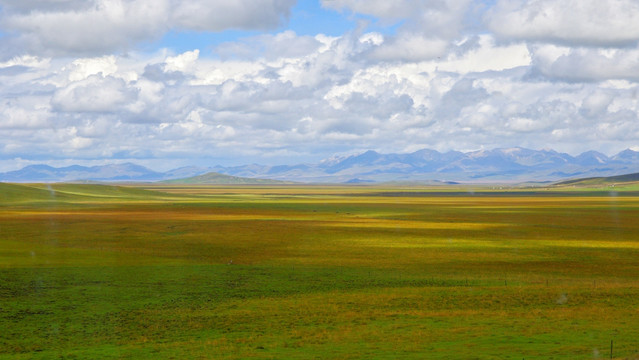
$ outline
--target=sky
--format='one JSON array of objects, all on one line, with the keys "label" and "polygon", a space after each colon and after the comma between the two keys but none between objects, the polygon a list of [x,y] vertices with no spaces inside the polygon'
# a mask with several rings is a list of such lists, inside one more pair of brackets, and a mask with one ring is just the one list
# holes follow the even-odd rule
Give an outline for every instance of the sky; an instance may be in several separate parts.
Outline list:
[{"label": "sky", "polygon": [[427,148],[443,152],[515,147],[553,149],[575,155],[591,149],[611,155],[628,148],[639,150],[639,2],[635,0],[296,0],[0,0],[0,171],[15,170],[34,163],[58,166],[134,162],[160,171],[187,165],[295,164],[373,149],[385,153],[405,153]]}]

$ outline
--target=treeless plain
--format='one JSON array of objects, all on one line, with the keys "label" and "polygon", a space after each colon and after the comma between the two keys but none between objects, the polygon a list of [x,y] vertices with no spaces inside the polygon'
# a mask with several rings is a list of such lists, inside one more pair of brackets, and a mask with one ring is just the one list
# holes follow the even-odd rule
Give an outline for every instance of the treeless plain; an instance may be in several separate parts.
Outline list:
[{"label": "treeless plain", "polygon": [[122,186],[58,184],[0,185],[0,329],[0,359],[98,358],[105,359],[175,358],[258,359],[294,358],[563,359],[610,358],[612,342],[612,358],[637,358],[639,350],[639,199],[633,191],[498,190],[466,187],[278,186],[214,186],[142,185]]}]

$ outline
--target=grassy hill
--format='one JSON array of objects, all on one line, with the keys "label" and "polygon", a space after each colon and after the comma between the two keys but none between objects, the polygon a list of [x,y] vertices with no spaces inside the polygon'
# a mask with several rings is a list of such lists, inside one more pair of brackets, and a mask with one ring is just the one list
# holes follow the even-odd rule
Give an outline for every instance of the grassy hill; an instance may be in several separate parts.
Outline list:
[{"label": "grassy hill", "polygon": [[167,198],[177,197],[176,195],[129,187],[91,184],[68,184],[64,183],[54,184],[22,184],[0,183],[0,204],[30,203],[39,202],[44,202],[49,203],[56,202],[79,201],[77,202],[87,201],[91,202],[96,201],[104,202],[113,200],[115,201],[138,200],[161,200]]},{"label": "grassy hill", "polygon": [[129,199],[156,199],[168,197],[172,197],[176,196],[154,191],[125,186],[120,186],[100,184],[84,184],[62,183],[56,184],[41,184],[33,185],[33,187],[40,188],[60,194],[90,198],[107,199],[111,198],[120,200]]},{"label": "grassy hill", "polygon": [[293,182],[288,182],[269,179],[263,179],[239,177],[226,175],[214,172],[210,172],[202,175],[187,178],[164,181],[161,183],[174,184],[192,184],[196,185],[198,184],[205,185],[209,184],[213,185],[217,184],[222,185],[240,185],[244,184],[249,185],[258,185],[281,184],[293,184]]},{"label": "grassy hill", "polygon": [[0,183],[0,198],[2,203],[12,203],[26,201],[50,201],[53,197],[52,192],[47,189],[43,189],[32,187],[34,186],[20,184]]},{"label": "grassy hill", "polygon": [[615,176],[605,177],[596,177],[576,179],[565,181],[559,182],[555,184],[561,186],[567,185],[576,186],[595,186],[602,185],[623,184],[630,183],[639,182],[639,173],[628,174]]}]

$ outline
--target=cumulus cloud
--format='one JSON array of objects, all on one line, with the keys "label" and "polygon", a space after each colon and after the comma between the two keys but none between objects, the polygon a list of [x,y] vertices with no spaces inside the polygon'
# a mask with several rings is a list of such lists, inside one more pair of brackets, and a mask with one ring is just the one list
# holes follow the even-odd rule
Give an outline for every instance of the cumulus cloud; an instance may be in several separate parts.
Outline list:
[{"label": "cumulus cloud", "polygon": [[192,51],[188,51],[182,54],[175,56],[169,57],[166,59],[164,68],[168,71],[175,71],[186,72],[194,67],[199,57],[199,50],[197,49]]},{"label": "cumulus cloud", "polygon": [[6,68],[20,66],[18,67],[31,68],[43,68],[48,67],[50,63],[50,59],[46,58],[41,58],[36,56],[28,55],[18,56],[3,62],[0,62],[0,68]]},{"label": "cumulus cloud", "polygon": [[[285,18],[294,1],[259,0],[262,8],[218,1],[128,0],[95,1],[61,0],[0,0],[5,37],[24,40],[31,54],[8,55],[0,61],[0,153],[1,157],[76,156],[95,158],[233,157],[229,162],[255,161],[292,156],[321,158],[335,152],[370,148],[389,151],[414,150],[426,147],[443,151],[512,146],[549,147],[573,153],[593,149],[610,153],[634,145],[639,132],[639,49],[630,45],[632,36],[583,35],[541,22],[536,15],[526,18],[519,36],[506,21],[504,30],[478,31],[479,22],[469,25],[468,12],[473,5],[466,0],[414,1],[343,0],[323,1],[324,7],[381,18],[375,25],[397,24],[396,31],[372,31],[362,25],[339,36],[301,35],[292,30],[254,35],[218,45],[210,56],[203,46],[176,53],[168,49],[147,52],[120,52],[138,41],[153,38],[171,28],[210,30],[233,28],[255,29],[272,28]],[[498,2],[484,19],[493,27],[504,13],[519,16],[536,7],[552,12],[554,21],[568,15],[563,2],[525,1]],[[575,4],[578,28],[599,5],[586,0],[582,5]],[[58,39],[49,43],[46,37],[63,30],[72,32],[68,39]],[[84,36],[109,37],[101,45],[85,44]],[[623,4],[635,6],[622,0],[616,0],[609,11],[617,12]],[[229,19],[221,19],[209,9],[224,10]],[[89,34],[74,34],[90,22]],[[139,15],[151,3],[156,11]]]},{"label": "cumulus cloud", "polygon": [[413,62],[431,59],[443,56],[446,52],[449,45],[448,41],[436,38],[425,37],[420,34],[404,33],[392,39],[387,43],[374,48],[371,52],[372,58],[380,60],[392,61],[396,60]]},{"label": "cumulus cloud", "polygon": [[100,74],[103,76],[107,76],[115,73],[118,69],[115,56],[108,56],[97,58],[86,58],[74,60],[66,69],[69,73],[68,77],[70,81],[76,81],[85,79],[92,75]]},{"label": "cumulus cloud", "polygon": [[500,71],[522,67],[529,66],[532,60],[530,51],[526,43],[496,44],[493,37],[489,35],[481,35],[474,38],[465,39],[460,43],[459,48],[464,49],[466,43],[472,44],[464,51],[450,55],[445,61],[438,65],[439,71],[447,71],[457,73],[482,72],[489,71]]},{"label": "cumulus cloud", "polygon": [[[599,141],[613,145],[638,131],[636,85],[607,83],[605,90],[595,83],[532,81],[526,79],[525,58],[513,62],[515,68],[496,64],[470,72],[460,65],[449,64],[446,72],[437,69],[445,64],[434,60],[429,63],[362,64],[357,57],[361,35],[336,40],[307,54],[272,60],[259,58],[242,65],[235,60],[205,59],[192,52],[131,60],[120,56],[78,59],[67,63],[50,63],[58,77],[52,82],[46,72],[10,88],[0,87],[2,97],[0,125],[11,138],[1,150],[4,155],[46,154],[46,147],[62,156],[74,150],[88,157],[158,157],[172,155],[213,156],[220,153],[232,153],[236,156],[268,156],[285,152],[290,155],[315,153],[326,155],[339,149],[379,147],[395,151],[419,145],[443,150],[501,146],[553,147],[563,151],[587,151],[585,141]],[[45,81],[49,83],[40,94],[9,96],[17,88],[27,89]],[[491,42],[482,42],[470,52],[493,51],[498,47]],[[219,81],[206,81],[215,70],[226,67],[235,71],[221,71]],[[321,78],[333,77],[328,81],[304,81],[295,79]],[[459,60],[476,55],[459,54]],[[137,76],[125,76],[130,71],[136,72]]]},{"label": "cumulus cloud", "polygon": [[375,16],[383,21],[392,22],[403,21],[397,34],[390,36],[382,42],[376,44],[376,48],[371,52],[373,59],[388,61],[414,61],[427,60],[442,56],[452,45],[451,41],[461,36],[464,25],[464,19],[470,8],[470,0],[413,1],[408,0],[392,1],[373,0],[369,1],[357,0],[323,0],[323,6],[334,9],[341,10],[347,9],[356,13]]},{"label": "cumulus cloud", "polygon": [[261,30],[275,28],[288,18],[291,8],[297,0],[236,0],[232,1],[216,0],[188,0],[186,1],[172,1],[171,8],[171,21],[177,28],[204,31],[219,31],[234,28]]},{"label": "cumulus cloud", "polygon": [[289,16],[290,8],[295,4],[295,0],[254,0],[250,1],[190,0],[181,1],[165,0],[96,0],[82,1],[68,0],[50,1],[32,0],[26,1],[0,0],[0,29],[9,33],[14,47],[21,46],[22,50],[49,55],[78,54],[100,54],[129,49],[139,42],[157,39],[170,29],[204,31],[219,31],[227,29],[267,29],[277,27]]},{"label": "cumulus cloud", "polygon": [[11,7],[2,10],[2,20],[3,28],[16,36],[19,42],[23,43],[28,51],[51,55],[68,54],[89,54],[114,51],[127,48],[140,41],[157,37],[165,31],[169,9],[165,1],[152,2],[137,0],[132,1],[118,0],[111,1],[103,0],[91,1],[92,6],[75,9],[41,7],[41,2],[35,2],[29,12],[11,13]]},{"label": "cumulus cloud", "polygon": [[13,11],[21,13],[27,13],[33,11],[33,9],[39,9],[47,11],[57,11],[83,9],[87,9],[91,7],[91,2],[82,0],[1,0],[0,5],[1,5]]},{"label": "cumulus cloud", "polygon": [[609,1],[587,0],[565,0],[560,2],[552,0],[499,0],[496,6],[487,13],[485,19],[488,26],[495,34],[504,39],[530,40],[576,46],[623,46],[631,44],[636,44],[639,39],[639,3],[633,0],[615,0]]},{"label": "cumulus cloud", "polygon": [[590,48],[575,48],[559,47],[551,45],[533,46],[533,61],[536,71],[550,78],[579,82],[586,81],[600,81],[610,79],[625,79],[634,81],[639,80],[639,48],[630,49]]},{"label": "cumulus cloud", "polygon": [[581,104],[580,113],[584,116],[590,118],[598,117],[606,114],[610,105],[612,104],[613,98],[611,94],[607,92],[605,92],[598,90],[600,91],[595,91],[584,98]]},{"label": "cumulus cloud", "polygon": [[474,84],[474,80],[469,78],[462,78],[443,96],[437,110],[437,116],[443,118],[454,119],[458,117],[465,107],[479,103],[488,98],[490,94],[482,87],[476,87]]},{"label": "cumulus cloud", "polygon": [[[50,125],[48,121],[49,115],[45,106],[44,109],[37,99],[29,98],[22,98],[18,100],[6,99],[0,102],[0,126],[4,131],[11,130],[20,131],[36,129]],[[30,107],[36,104],[36,109],[34,110]]]},{"label": "cumulus cloud", "polygon": [[56,91],[51,100],[52,105],[54,110],[65,112],[119,112],[122,106],[135,101],[138,92],[136,89],[128,87],[124,81],[110,76],[106,77],[93,75],[83,80],[74,82]]}]

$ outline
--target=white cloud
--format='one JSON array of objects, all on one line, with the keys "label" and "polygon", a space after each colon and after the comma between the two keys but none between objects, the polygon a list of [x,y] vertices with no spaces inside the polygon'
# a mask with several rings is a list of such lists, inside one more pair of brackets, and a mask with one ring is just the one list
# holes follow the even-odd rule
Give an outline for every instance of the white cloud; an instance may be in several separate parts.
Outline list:
[{"label": "white cloud", "polygon": [[486,35],[480,35],[478,41],[478,46],[460,54],[455,54],[437,67],[441,71],[446,71],[462,73],[492,71],[500,71],[530,65],[532,60],[528,47],[523,43],[518,43],[503,45],[496,45],[492,36]]},{"label": "white cloud", "polygon": [[607,113],[608,109],[611,104],[613,100],[613,96],[611,94],[600,91],[594,91],[582,100],[580,112],[586,117],[596,117],[601,116]]},{"label": "white cloud", "polygon": [[73,150],[78,150],[87,148],[91,146],[94,142],[92,139],[81,137],[72,137],[67,143],[69,148]]},{"label": "white cloud", "polygon": [[90,1],[80,0],[0,0],[0,5],[17,12],[22,13],[27,13],[33,11],[33,9],[38,9],[50,11],[72,10],[85,9],[90,8],[92,4]]},{"label": "white cloud", "polygon": [[168,57],[165,62],[165,66],[164,67],[165,71],[174,71],[187,72],[191,70],[195,65],[199,57],[200,50],[196,49],[195,50],[186,52],[177,56],[172,57]]},{"label": "white cloud", "polygon": [[[140,0],[86,1],[0,0],[4,19],[20,20],[23,40],[30,40],[32,55],[6,57],[0,64],[0,156],[28,159],[49,154],[90,158],[212,157],[229,156],[229,162],[256,161],[288,156],[322,157],[335,152],[371,148],[392,151],[428,147],[443,151],[512,146],[547,147],[565,151],[624,149],[639,135],[639,66],[639,49],[633,46],[611,47],[625,42],[618,39],[596,47],[602,40],[592,35],[592,41],[581,41],[560,30],[564,38],[511,36],[504,33],[480,33],[467,24],[469,1],[373,1],[337,0],[323,5],[381,17],[388,23],[399,23],[396,34],[369,32],[363,26],[339,36],[300,35],[292,30],[254,36],[222,44],[213,50],[219,57],[207,56],[206,47],[194,47],[189,51],[119,52],[134,42],[157,36],[169,28],[212,29],[216,26],[254,28],[271,27],[288,14],[292,1],[261,1],[269,9],[258,15],[256,8],[219,2],[158,0],[154,4],[163,9],[142,19],[151,31],[129,24],[120,30],[117,25],[136,16],[133,7],[153,3]],[[91,36],[114,35],[98,49],[83,45],[82,34],[47,44],[41,30],[72,31],[99,16]],[[202,8],[221,9],[228,5],[229,22],[213,24],[216,15]],[[517,6],[551,6],[546,1],[519,2]],[[492,20],[507,6],[500,2],[488,18]],[[108,15],[119,6],[123,11],[110,20]],[[198,12],[189,26],[185,14]],[[38,15],[44,21],[42,30],[35,25]],[[182,15],[168,13],[179,6]],[[46,57],[43,53],[66,55]],[[68,57],[75,52],[87,55]]]},{"label": "white cloud", "polygon": [[92,58],[78,59],[72,62],[67,70],[69,73],[68,77],[70,81],[77,81],[85,79],[92,75],[100,74],[104,77],[116,73],[118,69],[115,56],[111,55],[98,58]]},{"label": "white cloud", "polygon": [[232,1],[218,0],[188,0],[184,1],[172,1],[171,12],[171,23],[178,28],[202,31],[218,31],[235,28],[261,30],[274,28],[281,24],[289,16],[290,8],[297,2],[293,0],[236,0]]},{"label": "white cloud", "polygon": [[130,49],[139,42],[158,39],[170,29],[204,31],[219,31],[227,29],[268,29],[277,27],[289,16],[290,8],[295,4],[295,0],[239,0],[235,1],[213,0],[127,0],[47,1],[34,0],[28,1],[0,0],[0,29],[12,34],[14,46],[19,47],[32,53],[53,55],[68,54],[102,54],[114,51]]},{"label": "white cloud", "polygon": [[600,81],[610,79],[618,79],[634,81],[639,80],[639,48],[625,49],[593,48],[576,48],[558,47],[550,45],[533,46],[533,61],[536,70],[545,76],[562,80],[579,82],[588,81]]},{"label": "white cloud", "polygon": [[382,44],[384,42],[384,38],[382,34],[375,32],[368,32],[370,33],[366,33],[359,37],[359,42],[361,43],[374,45],[378,46]]},{"label": "white cloud", "polygon": [[370,52],[374,59],[385,61],[421,61],[443,56],[453,40],[460,36],[465,25],[463,20],[470,9],[470,0],[415,1],[407,0],[394,1],[372,0],[322,0],[323,7],[341,10],[347,9],[360,14],[372,15],[386,21],[392,22],[403,21],[397,34],[387,37],[383,42],[379,40],[373,43],[377,46]]},{"label": "white cloud", "polygon": [[448,41],[436,38],[429,38],[419,34],[403,33],[388,42],[381,44],[370,52],[373,59],[388,61],[396,61],[394,60],[413,62],[431,59],[443,56],[446,52],[449,45]]},{"label": "white cloud", "polygon": [[9,60],[4,62],[0,62],[0,68],[18,67],[37,68],[47,68],[50,64],[51,59],[47,58],[41,58],[36,56],[28,55],[24,55],[22,56],[17,56]]},{"label": "white cloud", "polygon": [[5,132],[8,129],[20,130],[33,129],[37,129],[50,125],[48,121],[48,111],[45,109],[31,109],[26,106],[29,104],[12,104],[5,101],[4,103],[0,104],[0,129],[4,129]]},{"label": "white cloud", "polygon": [[639,3],[634,0],[612,0],[608,1],[592,0],[499,0],[494,8],[490,10],[486,16],[486,21],[489,28],[500,37],[507,39],[529,40],[556,43],[577,46],[620,46],[636,43],[639,39]]},{"label": "white cloud", "polygon": [[2,13],[3,26],[6,30],[19,33],[18,40],[23,43],[29,51],[53,55],[69,53],[74,54],[90,54],[127,48],[140,41],[157,37],[167,30],[166,24],[169,11],[166,0],[151,1],[135,0],[131,1],[119,0],[94,0],[91,7],[76,9],[50,9],[46,7],[41,7],[41,2],[36,2],[30,12],[20,13]]},{"label": "white cloud", "polygon": [[508,120],[506,124],[507,128],[516,132],[528,133],[532,131],[541,130],[549,125],[543,121],[538,119],[533,119],[520,117],[516,117]]},{"label": "white cloud", "polygon": [[59,89],[52,97],[51,102],[55,110],[66,112],[118,112],[123,105],[133,102],[137,96],[137,89],[131,88],[121,79],[117,79],[113,77],[105,77],[94,75],[80,81],[73,82],[64,88]]}]

